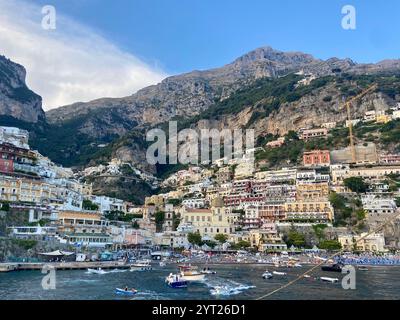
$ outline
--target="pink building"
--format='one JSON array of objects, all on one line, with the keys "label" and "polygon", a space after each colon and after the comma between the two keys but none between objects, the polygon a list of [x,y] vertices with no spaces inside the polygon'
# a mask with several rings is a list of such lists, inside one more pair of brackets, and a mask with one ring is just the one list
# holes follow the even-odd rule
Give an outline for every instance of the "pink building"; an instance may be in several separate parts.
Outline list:
[{"label": "pink building", "polygon": [[328,150],[314,150],[312,151],[304,152],[303,157],[303,162],[304,166],[329,166],[330,164],[330,151]]}]

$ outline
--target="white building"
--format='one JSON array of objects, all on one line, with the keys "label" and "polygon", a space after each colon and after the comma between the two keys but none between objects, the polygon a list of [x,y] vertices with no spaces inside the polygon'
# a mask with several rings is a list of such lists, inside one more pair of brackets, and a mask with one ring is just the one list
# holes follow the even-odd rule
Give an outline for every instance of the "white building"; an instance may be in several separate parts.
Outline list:
[{"label": "white building", "polygon": [[126,212],[127,209],[124,201],[120,199],[108,197],[106,196],[98,196],[92,195],[90,198],[91,201],[99,206],[99,211],[104,214],[105,212],[110,211],[119,211]]},{"label": "white building", "polygon": [[29,132],[25,130],[14,127],[7,127],[4,126],[0,127],[0,143],[9,143],[17,147],[25,149],[29,149],[29,143],[28,145],[29,137]]},{"label": "white building", "polygon": [[188,198],[190,199],[185,199],[182,201],[182,205],[189,208],[203,208],[207,206],[208,206],[209,203],[207,199],[203,198]]}]

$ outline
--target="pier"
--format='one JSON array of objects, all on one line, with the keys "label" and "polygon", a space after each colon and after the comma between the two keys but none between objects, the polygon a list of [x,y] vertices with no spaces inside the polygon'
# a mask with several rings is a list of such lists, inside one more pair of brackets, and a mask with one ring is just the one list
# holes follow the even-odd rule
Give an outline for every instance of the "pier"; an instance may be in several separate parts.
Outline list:
[{"label": "pier", "polygon": [[112,261],[100,261],[98,262],[54,262],[26,263],[0,263],[0,272],[7,272],[29,270],[42,270],[44,266],[48,266],[53,268],[56,270],[84,270],[89,268],[98,269],[96,268],[109,269],[129,269],[130,265],[124,262]]}]

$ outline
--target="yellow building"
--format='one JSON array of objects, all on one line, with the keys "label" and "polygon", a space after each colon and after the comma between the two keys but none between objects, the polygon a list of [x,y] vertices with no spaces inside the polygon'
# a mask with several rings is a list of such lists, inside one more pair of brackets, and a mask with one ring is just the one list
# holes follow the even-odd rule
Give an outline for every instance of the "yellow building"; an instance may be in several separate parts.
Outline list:
[{"label": "yellow building", "polygon": [[283,241],[281,237],[276,230],[253,229],[249,231],[249,241],[252,247],[256,247],[260,251],[272,251],[287,250],[287,245]]},{"label": "yellow building", "polygon": [[170,199],[181,199],[183,197],[184,193],[181,191],[177,190],[174,190],[170,191],[167,195],[167,197]]},{"label": "yellow building", "polygon": [[299,201],[311,201],[320,199],[325,198],[329,195],[329,183],[327,182],[320,182],[318,183],[300,183],[296,185],[296,199]]},{"label": "yellow building", "polygon": [[387,123],[391,121],[391,117],[390,116],[385,114],[380,114],[382,115],[377,115],[376,118],[376,123],[383,123],[383,124]]},{"label": "yellow building", "polygon": [[181,223],[192,226],[193,227],[193,231],[198,232],[203,236],[208,236],[214,238],[215,235],[220,234],[228,234],[233,233],[235,229],[232,218],[230,214],[227,210],[230,209],[222,207],[214,207],[210,209],[197,209],[183,208],[181,215],[182,218]]},{"label": "yellow building", "polygon": [[55,187],[42,181],[30,179],[25,179],[2,176],[0,176],[0,196],[1,200],[5,201],[16,202],[31,202],[39,204],[43,202],[48,202],[49,198],[56,197],[57,191]]},{"label": "yellow building", "polygon": [[385,248],[385,240],[383,234],[377,234],[375,233],[367,236],[367,233],[363,233],[360,235],[341,235],[338,237],[338,241],[342,246],[343,249],[347,251],[353,251],[353,250],[365,252],[383,252],[387,251]]},{"label": "yellow building", "polygon": [[163,208],[165,203],[165,200],[163,196],[157,195],[153,195],[153,196],[145,198],[145,205],[148,206],[152,204],[156,206],[158,208]]},{"label": "yellow building", "polygon": [[294,202],[289,202],[284,204],[285,216],[286,214],[286,220],[291,221],[295,221],[299,220],[304,221],[310,221],[321,222],[332,221],[334,215],[333,208],[329,201],[298,201]]},{"label": "yellow building", "polygon": [[97,212],[85,211],[59,211],[58,215],[59,229],[59,233],[76,233],[91,234],[104,233],[108,225],[108,221],[102,218],[101,214]]},{"label": "yellow building", "polygon": [[331,171],[332,181],[334,183],[341,183],[345,179],[351,177],[361,177],[365,179],[372,180],[380,180],[386,176],[390,174],[400,174],[400,165],[394,165],[392,166],[382,166],[360,167],[355,167],[351,168],[347,166],[343,166],[343,168],[336,168]]}]

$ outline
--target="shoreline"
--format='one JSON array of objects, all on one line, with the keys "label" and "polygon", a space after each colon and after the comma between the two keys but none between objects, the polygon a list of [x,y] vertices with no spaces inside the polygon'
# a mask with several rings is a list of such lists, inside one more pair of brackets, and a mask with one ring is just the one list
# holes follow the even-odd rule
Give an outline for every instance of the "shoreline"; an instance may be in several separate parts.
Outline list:
[{"label": "shoreline", "polygon": [[[0,263],[0,273],[4,273],[20,271],[29,271],[42,270],[44,266],[49,266],[58,271],[67,270],[84,270],[89,268],[116,269],[129,269],[131,265],[123,262],[111,261],[106,261],[102,262],[53,262],[45,263],[47,262],[35,263]],[[279,268],[286,269],[301,269],[305,267],[314,267],[318,264],[308,263],[301,263],[302,267],[298,267],[276,266],[272,263],[248,262],[224,262],[210,262],[206,263],[202,262],[193,262],[190,264],[197,266],[207,265],[208,266],[228,265],[233,266],[235,265],[240,266],[247,266],[251,265],[258,266],[264,266],[279,269]],[[400,267],[400,264],[347,264],[356,267]],[[175,262],[171,262],[166,265],[178,265],[181,263]]]}]

